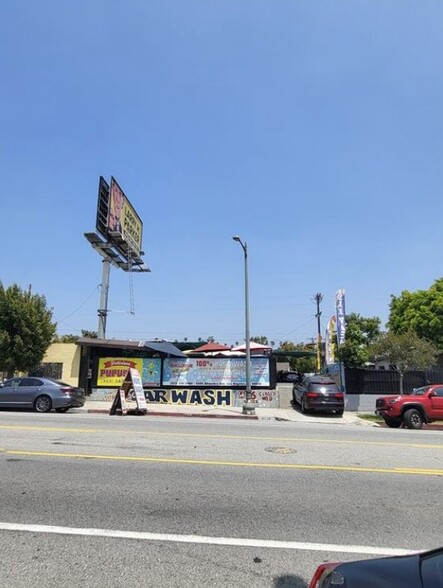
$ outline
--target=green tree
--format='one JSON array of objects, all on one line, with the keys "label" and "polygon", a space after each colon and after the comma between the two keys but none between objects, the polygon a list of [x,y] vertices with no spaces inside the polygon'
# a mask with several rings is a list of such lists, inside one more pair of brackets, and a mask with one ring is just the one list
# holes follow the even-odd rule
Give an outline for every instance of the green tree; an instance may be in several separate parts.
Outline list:
[{"label": "green tree", "polygon": [[406,371],[415,369],[420,370],[426,369],[434,364],[439,350],[430,342],[421,338],[414,332],[408,332],[397,334],[393,332],[382,333],[370,346],[370,356],[374,362],[381,361],[386,361],[397,369],[400,376],[399,392],[403,395],[403,378]]},{"label": "green tree", "polygon": [[46,351],[53,339],[56,329],[56,324],[52,322],[52,310],[47,308],[45,296],[32,294],[30,289],[24,292],[16,283],[6,289],[0,281],[0,370],[7,372],[8,376],[13,375],[14,371],[28,371],[36,367],[41,363]]},{"label": "green tree", "polygon": [[63,335],[60,335],[62,336],[56,335],[54,336],[53,341],[55,343],[74,343],[77,341],[78,337],[77,335],[71,334],[67,334]]},{"label": "green tree", "polygon": [[357,313],[352,313],[346,316],[346,331],[345,342],[338,350],[338,356],[340,361],[347,367],[360,367],[369,361],[369,347],[374,340],[380,335],[380,319],[377,317],[366,318]]},{"label": "green tree", "polygon": [[434,343],[440,350],[443,349],[443,277],[436,280],[432,286],[427,290],[419,290],[415,292],[403,291],[400,296],[391,296],[389,319],[387,325],[388,329],[398,334],[405,333],[409,331],[415,332],[419,337],[424,338]]},{"label": "green tree", "polygon": [[[301,373],[310,373],[316,371],[316,358],[314,354],[313,356],[305,355],[307,356],[293,357],[288,354],[287,358],[292,371],[297,371]],[[312,353],[313,349],[304,343],[295,343],[288,341],[280,342],[278,350],[280,352],[288,351],[289,352],[302,352]]]},{"label": "green tree", "polygon": [[98,334],[96,331],[88,330],[83,330],[85,329],[81,330],[82,337],[89,338],[98,338]]},{"label": "green tree", "polygon": [[250,341],[254,342],[261,345],[269,345],[268,338],[265,336],[255,336],[250,338]]}]

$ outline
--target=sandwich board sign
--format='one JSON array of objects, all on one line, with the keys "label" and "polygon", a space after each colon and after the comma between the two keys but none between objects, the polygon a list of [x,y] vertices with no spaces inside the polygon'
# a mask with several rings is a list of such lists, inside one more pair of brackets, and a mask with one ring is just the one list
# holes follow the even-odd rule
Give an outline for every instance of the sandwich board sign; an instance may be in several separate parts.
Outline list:
[{"label": "sandwich board sign", "polygon": [[121,387],[117,392],[110,410],[110,415],[114,415],[118,412],[124,415],[128,413],[126,402],[126,399],[130,390],[133,389],[137,406],[136,413],[147,413],[147,405],[145,396],[139,371],[134,368],[130,368],[127,373]]}]

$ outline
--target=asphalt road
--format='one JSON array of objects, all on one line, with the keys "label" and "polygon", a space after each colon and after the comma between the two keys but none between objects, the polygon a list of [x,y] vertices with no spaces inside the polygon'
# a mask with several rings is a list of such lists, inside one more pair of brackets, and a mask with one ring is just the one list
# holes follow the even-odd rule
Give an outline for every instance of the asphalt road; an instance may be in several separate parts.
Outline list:
[{"label": "asphalt road", "polygon": [[151,586],[184,587],[217,586],[292,587],[305,588],[316,566],[323,561],[349,560],[442,545],[443,439],[440,431],[410,431],[335,425],[142,417],[113,417],[82,414],[46,415],[0,411],[0,581],[2,588],[40,587]]}]

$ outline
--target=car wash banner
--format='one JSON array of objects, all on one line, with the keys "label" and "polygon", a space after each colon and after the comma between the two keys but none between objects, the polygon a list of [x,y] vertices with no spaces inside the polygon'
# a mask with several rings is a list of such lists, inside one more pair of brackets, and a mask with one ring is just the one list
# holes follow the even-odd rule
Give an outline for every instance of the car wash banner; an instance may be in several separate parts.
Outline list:
[{"label": "car wash banner", "polygon": [[[164,386],[235,386],[245,386],[246,359],[242,357],[234,357],[232,358],[168,358],[164,360],[162,381]],[[251,357],[251,383],[253,387],[270,387],[270,357]]]},{"label": "car wash banner", "polygon": [[345,319],[345,289],[339,289],[336,293],[335,299],[336,307],[336,320],[337,342],[340,347],[345,341],[346,326]]}]

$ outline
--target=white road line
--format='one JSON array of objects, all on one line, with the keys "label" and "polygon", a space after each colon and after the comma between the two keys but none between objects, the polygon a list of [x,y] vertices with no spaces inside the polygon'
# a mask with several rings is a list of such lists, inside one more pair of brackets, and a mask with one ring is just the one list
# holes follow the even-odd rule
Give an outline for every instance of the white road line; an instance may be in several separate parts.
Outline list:
[{"label": "white road line", "polygon": [[0,531],[12,531],[80,536],[87,536],[108,538],[129,539],[145,541],[151,541],[228,546],[268,548],[345,553],[362,554],[378,556],[391,556],[408,555],[416,552],[410,550],[391,548],[381,548],[370,546],[328,544],[286,541],[204,536],[194,535],[185,535],[127,531],[90,528],[75,528],[59,526],[23,524],[0,522]]}]

